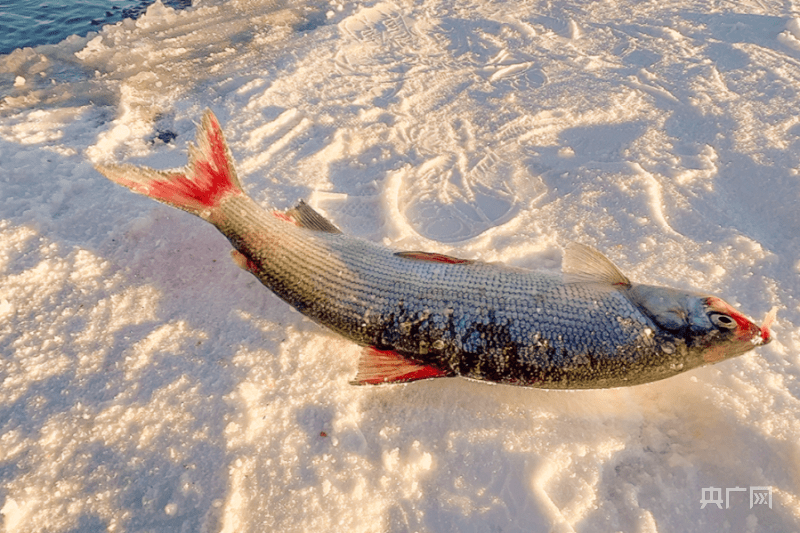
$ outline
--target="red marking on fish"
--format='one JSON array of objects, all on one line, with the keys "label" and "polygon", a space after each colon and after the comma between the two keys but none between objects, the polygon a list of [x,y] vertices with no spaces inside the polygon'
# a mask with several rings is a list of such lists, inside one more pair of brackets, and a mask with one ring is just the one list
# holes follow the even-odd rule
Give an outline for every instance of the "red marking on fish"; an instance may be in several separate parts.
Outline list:
[{"label": "red marking on fish", "polygon": [[156,199],[175,204],[197,203],[208,208],[213,207],[221,196],[230,191],[229,183],[220,180],[221,175],[215,174],[203,175],[203,179],[208,180],[208,183],[198,182],[189,179],[184,175],[176,174],[169,177],[169,181],[153,182],[147,190],[147,194]]},{"label": "red marking on fish", "polygon": [[191,179],[184,174],[178,173],[167,175],[163,181],[154,181],[149,184],[146,194],[159,200],[174,204],[199,204],[204,207],[209,208],[214,207],[224,196],[238,192],[231,179],[233,170],[230,166],[225,143],[220,125],[212,115],[208,117],[207,134],[203,140],[210,145],[193,162]]},{"label": "red marking on fish", "polygon": [[441,369],[412,361],[392,350],[381,350],[374,347],[366,347],[363,351],[359,363],[358,372],[353,384],[373,384],[407,382],[440,377],[448,377],[447,373]]},{"label": "red marking on fish", "polygon": [[273,215],[277,218],[290,223],[294,225],[297,225],[295,220],[288,215],[284,212],[278,211],[272,211]]},{"label": "red marking on fish", "polygon": [[111,180],[135,191],[207,219],[210,212],[221,205],[223,198],[230,196],[243,195],[220,125],[212,113],[205,113],[198,134],[198,146],[191,148],[188,164],[183,172],[154,170],[137,168],[130,165],[118,165],[98,166],[97,168]]},{"label": "red marking on fish", "polygon": [[747,341],[752,339],[757,336],[763,335],[762,330],[748,318],[722,299],[715,297],[709,297],[707,301],[710,309],[721,312],[731,317],[736,322],[737,327],[734,333],[737,339],[743,341]]},{"label": "red marking on fish", "polygon": [[236,250],[232,250],[230,254],[234,262],[241,268],[255,274],[259,272],[260,268],[259,264],[254,261],[240,252]]}]

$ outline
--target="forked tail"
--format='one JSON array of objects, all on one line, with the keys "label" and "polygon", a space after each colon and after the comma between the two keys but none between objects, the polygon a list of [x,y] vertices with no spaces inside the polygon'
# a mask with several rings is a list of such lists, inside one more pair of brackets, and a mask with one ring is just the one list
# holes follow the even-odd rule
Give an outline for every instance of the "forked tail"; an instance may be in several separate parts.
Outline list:
[{"label": "forked tail", "polygon": [[162,171],[131,165],[99,165],[95,168],[109,179],[134,191],[204,218],[227,196],[232,195],[244,194],[236,173],[230,151],[224,138],[219,122],[210,110],[206,110],[198,129],[195,146],[190,146],[187,166],[181,170]]}]

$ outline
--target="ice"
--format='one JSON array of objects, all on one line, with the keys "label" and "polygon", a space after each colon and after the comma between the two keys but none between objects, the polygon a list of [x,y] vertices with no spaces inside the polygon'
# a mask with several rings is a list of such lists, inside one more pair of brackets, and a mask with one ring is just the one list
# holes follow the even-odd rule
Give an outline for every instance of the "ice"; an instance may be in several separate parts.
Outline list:
[{"label": "ice", "polygon": [[[781,533],[800,529],[800,284],[800,121],[797,117],[800,25],[790,6],[756,3],[667,2],[523,2],[206,0],[178,12],[157,2],[141,17],[56,44],[0,55],[0,521],[5,532],[64,531],[466,531],[752,531]],[[211,108],[222,121],[247,192],[265,207],[287,208],[303,197],[346,232],[391,246],[557,271],[565,243],[572,240],[598,247],[634,281],[698,289],[719,295],[757,319],[776,305],[775,342],[736,359],[653,384],[602,391],[541,391],[446,379],[383,387],[352,387],[360,348],[304,319],[229,260],[230,245],[213,227],[190,215],[132,194],[99,176],[92,164],[124,161],[164,168],[181,166],[203,109]],[[731,492],[730,508],[701,507],[702,488],[771,487],[773,506],[750,506],[749,492]]]}]

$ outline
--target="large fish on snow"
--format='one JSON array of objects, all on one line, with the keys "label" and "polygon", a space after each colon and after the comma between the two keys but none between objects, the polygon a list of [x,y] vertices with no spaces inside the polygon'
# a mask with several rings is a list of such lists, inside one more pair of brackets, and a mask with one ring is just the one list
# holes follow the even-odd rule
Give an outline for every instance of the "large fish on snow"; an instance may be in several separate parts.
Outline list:
[{"label": "large fish on snow", "polygon": [[287,212],[267,212],[243,192],[218,121],[210,111],[205,113],[198,131],[197,146],[190,147],[188,164],[184,170],[160,171],[128,165],[96,167],[111,180],[144,195],[189,212],[215,225],[232,242],[234,259],[282,299],[308,317],[364,347],[354,384],[375,384],[454,376],[499,383],[545,388],[603,388],[633,385],[659,380],[710,363],[735,357],[771,341],[770,325],[776,315],[772,310],[760,327],[718,297],[669,288],[633,283],[609,260],[591,247],[572,243],[565,248],[562,276],[424,252],[399,252],[345,234],[303,202]]}]

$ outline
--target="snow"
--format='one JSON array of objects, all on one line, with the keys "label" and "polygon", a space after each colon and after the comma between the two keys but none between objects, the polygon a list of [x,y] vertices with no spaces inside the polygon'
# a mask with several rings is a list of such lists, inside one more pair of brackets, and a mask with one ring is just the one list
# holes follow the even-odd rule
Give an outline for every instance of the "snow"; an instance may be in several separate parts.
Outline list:
[{"label": "snow", "polygon": [[[50,531],[651,532],[690,531],[783,532],[800,530],[800,116],[800,15],[789,3],[607,0],[603,2],[349,1],[200,0],[183,12],[155,4],[138,21],[126,20],[87,36],[0,57],[0,520],[6,532]],[[92,169],[95,163],[123,161],[163,168],[182,166],[200,114],[208,106],[221,118],[247,192],[263,205],[286,208],[302,197],[346,232],[388,245],[548,270],[560,269],[562,244],[575,239],[603,250],[634,281],[711,291],[758,319],[778,305],[774,342],[736,359],[644,386],[599,391],[548,391],[488,385],[456,379],[377,387],[351,387],[360,348],[304,319],[229,260],[229,243],[210,224],[114,185]],[[730,495],[729,508],[701,504],[704,487]],[[750,505],[750,487],[770,487],[773,506]]]}]

